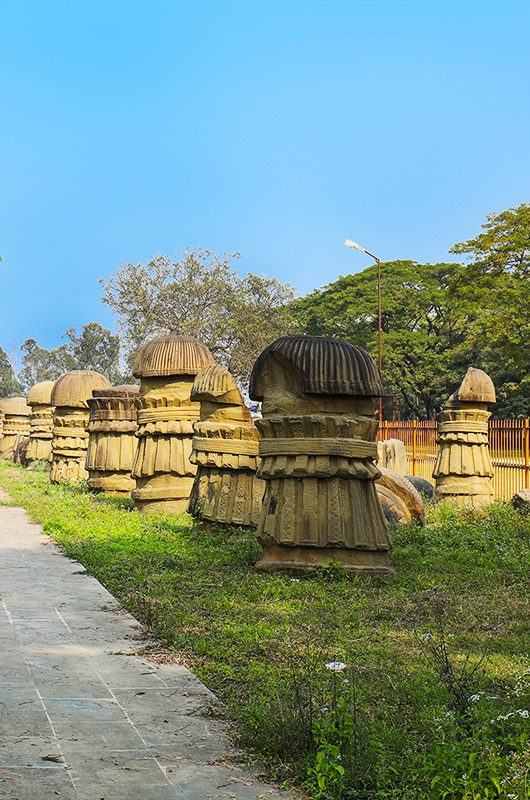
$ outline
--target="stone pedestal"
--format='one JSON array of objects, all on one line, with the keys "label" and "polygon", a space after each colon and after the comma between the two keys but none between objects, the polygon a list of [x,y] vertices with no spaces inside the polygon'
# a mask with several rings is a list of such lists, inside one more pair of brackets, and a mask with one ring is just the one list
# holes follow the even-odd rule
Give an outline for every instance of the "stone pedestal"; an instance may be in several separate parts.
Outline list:
[{"label": "stone pedestal", "polygon": [[135,482],[131,475],[137,443],[136,433],[137,429],[137,411],[135,402],[140,388],[133,385],[115,388],[94,390],[92,398],[88,401],[90,413],[87,429],[89,434],[86,468],[88,472],[88,485],[91,490],[125,494],[130,495],[135,486]]},{"label": "stone pedestal", "polygon": [[131,494],[140,511],[160,511],[177,513],[186,512],[197,467],[190,462],[194,422],[199,418],[200,406],[198,402],[192,402],[190,396],[195,376],[199,371],[213,362],[213,358],[205,346],[192,337],[182,336],[157,337],[140,350],[135,364],[134,375],[141,378],[140,394],[138,400],[138,443],[132,473],[137,485]]},{"label": "stone pedestal", "polygon": [[66,373],[55,382],[51,398],[52,404],[55,408],[53,419],[52,460],[50,472],[51,483],[74,483],[88,478],[86,467],[86,458],[89,434],[86,429],[89,421],[88,401],[94,389],[112,387],[106,377],[96,372],[79,370]]},{"label": "stone pedestal", "polygon": [[492,381],[486,373],[474,368],[470,368],[457,392],[449,398],[445,407],[438,417],[438,452],[433,474],[435,481],[435,500],[448,500],[460,506],[480,508],[493,502],[493,468],[490,457],[488,435],[488,421],[491,415],[486,404],[495,402],[495,392]]},{"label": "stone pedestal", "polygon": [[31,409],[27,404],[25,397],[16,397],[12,398],[7,398],[2,400],[2,409],[4,414],[3,429],[3,434],[0,440],[0,458],[9,459],[13,460],[18,447],[21,445],[23,440],[28,438],[30,431],[30,421]]},{"label": "stone pedestal", "polygon": [[364,350],[345,342],[314,337],[293,336],[280,338],[261,354],[252,371],[250,397],[262,401],[263,418],[256,423],[261,435],[259,451],[261,461],[257,475],[267,481],[257,536],[264,547],[263,559],[255,566],[259,569],[305,572],[335,560],[348,570],[356,572],[383,573],[392,572],[387,556],[391,545],[386,521],[373,484],[380,474],[375,464],[377,452],[375,441],[378,424],[374,418],[375,407],[372,400],[382,392],[376,365]]},{"label": "stone pedestal", "polygon": [[408,472],[407,457],[404,442],[397,439],[389,439],[377,442],[377,452],[378,450],[377,464],[379,468],[383,467],[401,475],[406,476]]},{"label": "stone pedestal", "polygon": [[247,526],[257,526],[265,484],[257,476],[259,434],[245,405],[235,381],[228,371],[218,364],[204,369],[196,378],[191,395],[192,399],[200,402],[200,421],[195,423],[192,447],[191,462],[198,466],[190,498],[189,511],[194,515],[214,522]]},{"label": "stone pedestal", "polygon": [[34,385],[28,393],[28,403],[31,409],[29,441],[26,453],[27,466],[31,468],[41,463],[48,464],[52,461],[53,413],[54,409],[51,403],[51,395],[54,385],[54,381],[44,381]]}]

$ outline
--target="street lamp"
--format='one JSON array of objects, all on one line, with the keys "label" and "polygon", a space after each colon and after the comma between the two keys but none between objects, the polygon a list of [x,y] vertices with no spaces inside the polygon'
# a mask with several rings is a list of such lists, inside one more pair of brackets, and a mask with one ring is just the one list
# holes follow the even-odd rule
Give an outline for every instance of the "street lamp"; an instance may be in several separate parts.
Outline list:
[{"label": "street lamp", "polygon": [[[364,253],[374,259],[377,264],[378,305],[378,368],[382,379],[382,369],[383,365],[382,356],[382,317],[381,294],[381,262],[378,257],[357,243],[349,239],[345,239],[343,244],[350,248]],[[379,421],[382,422],[383,418],[383,398],[379,398]]]}]

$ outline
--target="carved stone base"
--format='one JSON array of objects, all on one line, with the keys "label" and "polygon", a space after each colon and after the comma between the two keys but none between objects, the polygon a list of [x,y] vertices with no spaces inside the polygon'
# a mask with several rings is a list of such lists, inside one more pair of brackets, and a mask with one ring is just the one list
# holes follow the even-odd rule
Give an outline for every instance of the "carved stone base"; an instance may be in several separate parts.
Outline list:
[{"label": "carved stone base", "polygon": [[255,472],[199,466],[197,475],[194,482],[189,504],[189,513],[207,520],[225,524],[231,524],[256,527],[260,514],[263,494],[265,489],[265,482],[256,477]]},{"label": "carved stone base", "polygon": [[368,574],[393,574],[394,570],[390,565],[387,551],[375,551],[353,550],[338,548],[291,547],[279,545],[265,545],[262,559],[256,563],[255,569],[268,572],[279,571],[302,574],[311,572],[318,567],[323,567],[335,561],[340,562],[340,566],[351,573]]},{"label": "carved stone base", "polygon": [[134,489],[135,485],[135,481],[129,476],[121,472],[110,473],[106,471],[100,473],[96,471],[90,470],[87,483],[89,488],[93,491],[98,492],[117,493],[129,496]]},{"label": "carved stone base", "polygon": [[28,467],[29,469],[41,463],[50,463],[52,456],[52,443],[51,438],[35,438],[30,436],[30,440],[27,451],[26,456]]},{"label": "carved stone base", "polygon": [[50,470],[50,481],[53,483],[74,483],[88,479],[88,474],[85,468],[85,453],[83,452],[81,457],[63,456],[55,454]]},{"label": "carved stone base", "polygon": [[132,498],[137,506],[139,511],[143,513],[148,512],[183,513],[187,511],[194,478],[190,477],[161,474],[153,477],[136,479],[136,487],[132,492]]}]

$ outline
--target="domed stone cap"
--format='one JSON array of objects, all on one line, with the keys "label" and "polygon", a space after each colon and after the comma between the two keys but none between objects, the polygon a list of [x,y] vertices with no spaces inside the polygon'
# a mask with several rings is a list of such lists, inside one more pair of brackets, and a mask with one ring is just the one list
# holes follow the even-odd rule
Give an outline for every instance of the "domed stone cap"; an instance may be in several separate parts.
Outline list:
[{"label": "domed stone cap", "polygon": [[202,370],[197,376],[194,382],[191,393],[191,400],[194,402],[212,402],[243,403],[236,381],[229,371],[221,365],[213,364]]},{"label": "domed stone cap", "polygon": [[112,387],[108,389],[94,389],[92,392],[92,398],[102,398],[106,397],[113,398],[133,398],[139,395],[139,385],[122,385],[120,386]]},{"label": "domed stone cap", "polygon": [[470,367],[467,372],[458,390],[455,394],[457,400],[464,402],[495,403],[496,399],[495,387],[489,375],[481,369]]},{"label": "domed stone cap", "polygon": [[55,381],[41,381],[32,386],[28,392],[27,401],[30,406],[37,405],[51,405],[51,396]]},{"label": "domed stone cap", "polygon": [[58,407],[88,408],[88,401],[92,396],[92,390],[102,388],[111,388],[111,383],[105,376],[95,371],[87,370],[75,370],[66,373],[59,377],[55,383],[52,391],[51,400],[51,404]]},{"label": "domed stone cap", "polygon": [[4,415],[10,415],[31,416],[31,409],[27,402],[25,397],[12,397],[10,398],[2,398],[0,401],[0,409]]},{"label": "domed stone cap", "polygon": [[249,394],[252,399],[261,401],[263,397],[263,371],[267,360],[275,354],[278,354],[299,370],[305,394],[342,395],[377,397],[382,395],[382,384],[375,361],[364,349],[343,340],[312,336],[294,335],[281,337],[265,348],[254,364],[250,380]]},{"label": "domed stone cap", "polygon": [[135,361],[133,372],[135,377],[150,377],[180,375],[195,375],[205,367],[214,363],[213,357],[207,347],[192,336],[176,335],[158,337],[146,343],[139,351]]}]

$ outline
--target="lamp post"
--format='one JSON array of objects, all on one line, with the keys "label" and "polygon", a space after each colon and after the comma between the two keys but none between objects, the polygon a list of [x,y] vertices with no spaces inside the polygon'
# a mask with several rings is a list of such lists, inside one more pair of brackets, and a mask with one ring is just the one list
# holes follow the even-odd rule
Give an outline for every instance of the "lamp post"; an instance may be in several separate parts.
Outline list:
[{"label": "lamp post", "polygon": [[[349,239],[345,239],[343,244],[348,247],[359,251],[373,258],[377,265],[377,283],[378,305],[378,368],[382,379],[383,360],[382,359],[382,317],[381,294],[381,262],[378,257],[357,243]],[[382,423],[383,419],[383,398],[379,397],[379,422]]]}]

